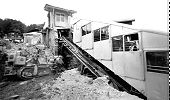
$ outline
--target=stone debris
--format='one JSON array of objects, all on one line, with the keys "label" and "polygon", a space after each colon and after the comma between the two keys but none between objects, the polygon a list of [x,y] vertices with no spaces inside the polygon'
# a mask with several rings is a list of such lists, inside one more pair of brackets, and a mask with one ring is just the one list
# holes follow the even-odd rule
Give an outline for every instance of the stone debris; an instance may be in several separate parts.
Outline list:
[{"label": "stone debris", "polygon": [[28,81],[24,81],[19,84],[21,85],[26,84]]},{"label": "stone debris", "polygon": [[22,56],[26,57],[27,60],[32,58],[33,57],[37,54],[39,55],[40,63],[42,62],[46,62],[50,59],[54,58],[54,53],[53,55],[51,49],[47,48],[42,44],[34,45],[27,45],[26,43],[22,43],[18,44],[10,43],[9,46],[10,44],[10,48],[7,48],[4,50],[8,55],[13,54],[16,56]]},{"label": "stone debris", "polygon": [[[67,70],[61,73],[60,77],[57,78],[48,82],[42,82],[37,84],[40,88],[35,89],[43,93],[43,97],[39,100],[45,99],[43,100],[142,100],[136,96],[132,95],[129,94],[125,92],[121,92],[115,89],[108,84],[108,80],[109,81],[106,76],[101,77],[97,77],[99,78],[93,80],[93,79],[86,76],[81,75],[77,69],[76,67],[75,69]],[[55,57],[54,56],[51,49],[47,48],[42,45],[29,45],[24,43],[16,44],[11,43],[6,50],[5,50],[7,54],[12,53],[16,56],[25,56],[27,60],[28,59],[32,59],[30,58],[35,56],[33,55],[39,54],[39,58],[40,63],[47,62],[51,59]],[[14,95],[10,97],[13,98],[17,98],[20,96],[18,95]],[[28,84],[26,80],[25,82],[21,82],[20,85]],[[34,100],[38,100],[37,98]]]},{"label": "stone debris", "polygon": [[132,95],[129,94],[125,92],[121,92],[115,89],[108,84],[108,81],[106,77],[100,77],[94,80],[91,78],[81,75],[80,74],[77,70],[78,69],[70,69],[72,70],[68,70],[62,73],[60,77],[56,78],[55,80],[50,83],[44,84],[45,83],[41,83],[43,93],[46,95],[45,98],[47,100],[142,100],[136,96]]},{"label": "stone debris", "polygon": [[13,95],[5,99],[8,100],[15,100],[19,98],[21,96],[17,95]]}]

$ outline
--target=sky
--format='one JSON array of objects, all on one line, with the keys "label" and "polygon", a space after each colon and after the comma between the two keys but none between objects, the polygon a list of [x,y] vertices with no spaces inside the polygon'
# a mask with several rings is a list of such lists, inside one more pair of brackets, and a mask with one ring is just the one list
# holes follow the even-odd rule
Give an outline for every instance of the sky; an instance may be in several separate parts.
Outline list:
[{"label": "sky", "polygon": [[47,15],[47,13],[44,9],[45,4],[49,4],[54,6],[77,11],[77,13],[73,15],[73,19],[85,19],[105,22],[106,21],[113,21],[125,19],[135,19],[134,26],[139,28],[146,29],[156,30],[166,32],[168,32],[168,0],[0,0],[0,17],[1,19],[8,18],[19,20],[25,24],[27,25],[34,24],[41,24],[45,22],[47,26],[48,22]]}]

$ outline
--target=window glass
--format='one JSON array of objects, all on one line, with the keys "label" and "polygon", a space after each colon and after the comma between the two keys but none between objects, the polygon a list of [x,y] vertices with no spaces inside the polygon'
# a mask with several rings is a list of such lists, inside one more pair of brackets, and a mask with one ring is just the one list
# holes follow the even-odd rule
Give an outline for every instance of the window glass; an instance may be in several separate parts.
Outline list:
[{"label": "window glass", "polygon": [[118,36],[112,37],[112,42],[113,52],[118,51],[123,51],[123,36],[121,35],[122,36]]},{"label": "window glass", "polygon": [[168,67],[168,52],[148,52],[146,53],[147,65],[156,66],[161,66]]},{"label": "window glass", "polygon": [[61,22],[64,22],[64,14],[61,14],[60,17],[61,18]]},{"label": "window glass", "polygon": [[87,30],[86,32],[87,28],[86,25],[81,27],[82,32],[82,36],[86,35],[87,33],[86,34]]},{"label": "window glass", "polygon": [[109,39],[109,26],[108,26],[101,28],[101,40],[104,40]]},{"label": "window glass", "polygon": [[169,74],[169,65],[168,67],[169,61],[168,63],[169,57],[168,59],[169,54],[168,56],[168,50],[167,52],[165,51],[163,52],[146,52],[147,67],[147,71],[149,72],[160,73],[165,74]]},{"label": "window glass", "polygon": [[86,35],[87,34],[91,33],[91,23],[89,23],[81,27],[82,31],[82,36]]},{"label": "window glass", "polygon": [[100,41],[100,29],[96,29],[95,31],[94,29],[94,42]]},{"label": "window glass", "polygon": [[138,51],[139,49],[139,44],[138,33],[134,33],[136,34],[125,35],[124,38],[125,42],[124,40],[125,44],[125,51]]},{"label": "window glass", "polygon": [[88,24],[87,25],[87,34],[91,33],[91,23],[90,23]]},{"label": "window glass", "polygon": [[59,23],[60,19],[60,14],[56,14],[56,21],[58,21]]}]

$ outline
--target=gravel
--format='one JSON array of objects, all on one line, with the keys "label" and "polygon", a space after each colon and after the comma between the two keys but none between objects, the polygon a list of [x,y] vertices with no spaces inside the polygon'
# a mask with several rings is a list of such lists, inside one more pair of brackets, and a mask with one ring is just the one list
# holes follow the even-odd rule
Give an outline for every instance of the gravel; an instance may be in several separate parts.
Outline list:
[{"label": "gravel", "polygon": [[62,73],[61,76],[52,81],[51,84],[44,84],[46,85],[41,84],[42,86],[42,90],[45,95],[45,99],[52,100],[141,100],[141,99],[133,95],[131,95],[125,92],[121,92],[115,89],[108,84],[108,81],[106,77],[98,77],[98,78],[94,80],[91,78],[81,75],[80,74],[77,70],[78,69],[70,69],[72,70],[68,70]]},{"label": "gravel", "polygon": [[23,81],[13,82],[6,86],[0,89],[0,100],[142,100],[136,96],[129,94],[125,92],[121,92],[115,89],[108,84],[108,80],[107,77],[99,77],[93,80],[93,79],[86,76],[81,75],[77,69],[78,68],[75,68],[70,70],[66,70],[60,74],[41,77],[32,79],[27,81]]}]

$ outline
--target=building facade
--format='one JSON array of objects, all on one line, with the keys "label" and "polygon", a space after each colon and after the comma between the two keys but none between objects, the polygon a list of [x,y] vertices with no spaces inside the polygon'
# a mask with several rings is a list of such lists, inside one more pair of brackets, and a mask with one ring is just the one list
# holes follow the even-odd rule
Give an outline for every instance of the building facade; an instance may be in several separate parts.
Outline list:
[{"label": "building facade", "polygon": [[48,28],[47,26],[46,31],[45,38],[46,36],[45,42],[48,47],[52,48],[54,53],[57,55],[58,45],[55,40],[58,38],[59,38],[59,30],[66,29],[70,30],[71,27],[70,20],[72,16],[72,14],[76,13],[76,11],[66,9],[58,7],[57,7],[50,5],[46,4],[44,8],[44,10],[48,12],[48,16],[47,14],[48,20]]}]

